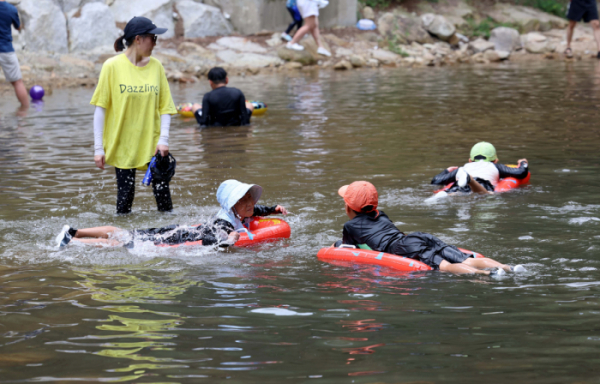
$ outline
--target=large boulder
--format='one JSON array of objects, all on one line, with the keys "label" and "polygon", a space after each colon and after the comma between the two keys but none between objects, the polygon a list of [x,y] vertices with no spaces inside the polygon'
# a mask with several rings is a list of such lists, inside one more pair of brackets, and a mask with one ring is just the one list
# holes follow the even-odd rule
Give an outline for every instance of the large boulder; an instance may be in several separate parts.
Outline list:
[{"label": "large boulder", "polygon": [[230,24],[225,18],[220,9],[212,6],[195,2],[191,0],[179,0],[176,4],[177,11],[181,16],[183,20],[184,34],[185,38],[192,38],[210,36],[218,36],[230,34],[233,30]]},{"label": "large boulder", "polygon": [[372,7],[367,6],[365,7],[364,7],[362,11],[362,15],[364,19],[375,20],[375,13]]},{"label": "large boulder", "polygon": [[450,22],[443,16],[430,13],[428,13],[421,16],[421,19],[423,23],[423,27],[430,33],[445,41],[449,41],[451,37],[455,34],[456,30],[455,26]]},{"label": "large boulder", "polygon": [[360,55],[355,54],[350,56],[349,60],[353,67],[363,67],[367,65],[367,63],[364,57]]},{"label": "large boulder", "polygon": [[468,25],[466,19],[477,17],[476,16],[477,13],[473,7],[465,2],[465,0],[458,0],[452,3],[439,4],[437,11],[438,14],[443,14],[446,19],[457,27],[462,27]]},{"label": "large boulder", "polygon": [[30,51],[47,51],[61,53],[68,53],[67,25],[65,16],[58,5],[51,0],[22,0],[18,6],[24,26],[23,39],[26,45],[26,49]]},{"label": "large boulder", "polygon": [[511,52],[522,46],[521,45],[521,40],[519,32],[515,29],[506,27],[497,27],[492,30],[490,35],[489,42],[493,43],[496,51],[500,51]]},{"label": "large boulder", "polygon": [[246,67],[251,68],[273,66],[278,66],[283,63],[279,58],[272,56],[264,55],[253,53],[239,53],[232,50],[224,50],[216,53],[217,57],[232,67]]},{"label": "large boulder", "polygon": [[531,32],[522,36],[522,41],[525,49],[530,53],[539,54],[547,52],[549,47],[547,37],[537,32]]},{"label": "large boulder", "polygon": [[57,1],[63,12],[68,13],[74,10],[78,9],[87,4],[95,2],[105,3],[105,1],[103,0],[57,0]]},{"label": "large boulder", "polygon": [[81,51],[89,51],[100,46],[112,46],[121,33],[115,24],[114,17],[107,4],[95,2],[86,4],[83,8],[76,10],[72,10],[69,14],[67,21],[69,36],[69,47],[72,52]]},{"label": "large boulder", "polygon": [[136,16],[143,16],[149,18],[153,23],[159,27],[169,29],[166,33],[160,36],[163,38],[172,38],[174,35],[173,7],[171,0],[115,0],[110,8],[117,23],[126,23]]},{"label": "large boulder", "polygon": [[182,42],[177,49],[180,54],[184,56],[189,56],[207,60],[216,61],[216,57],[215,53],[197,44],[190,42]]},{"label": "large boulder", "polygon": [[399,44],[408,44],[415,42],[423,44],[426,43],[432,43],[433,40],[429,34],[424,28],[420,18],[409,15],[397,13],[396,14],[388,12],[381,16],[378,21],[378,31],[386,38],[394,41]]},{"label": "large boulder", "polygon": [[497,3],[485,12],[485,16],[490,17],[500,23],[509,23],[521,25],[525,31],[546,31],[555,28],[565,29],[569,21],[564,19],[544,12],[530,7],[514,5],[503,3]]},{"label": "large boulder", "polygon": [[217,40],[215,43],[223,47],[243,52],[254,53],[266,53],[267,49],[258,44],[251,41],[245,38],[241,37],[224,37]]},{"label": "large boulder", "polygon": [[277,51],[278,56],[283,60],[292,62],[296,62],[305,65],[311,65],[317,63],[317,59],[313,57],[311,53],[306,50],[301,51],[297,51],[289,49],[285,45],[280,47]]},{"label": "large boulder", "polygon": [[370,52],[373,59],[375,59],[384,64],[392,64],[401,61],[402,57],[399,55],[392,52],[381,49],[377,49]]},{"label": "large boulder", "polygon": [[[302,39],[300,43],[305,49],[305,51],[308,51],[317,61],[326,59],[327,57],[322,55],[317,52],[318,48],[319,48],[314,39],[311,37]],[[323,39],[321,39],[322,44],[325,49],[330,52],[332,51],[327,41]]]},{"label": "large boulder", "polygon": [[475,54],[484,52],[488,50],[494,49],[495,46],[494,43],[488,41],[482,38],[479,38],[469,43],[469,47]]}]

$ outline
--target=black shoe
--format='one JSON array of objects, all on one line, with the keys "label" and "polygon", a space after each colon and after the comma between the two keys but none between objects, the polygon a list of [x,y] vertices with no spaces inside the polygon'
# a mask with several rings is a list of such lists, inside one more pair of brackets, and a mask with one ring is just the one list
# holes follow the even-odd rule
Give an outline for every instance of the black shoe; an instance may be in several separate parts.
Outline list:
[{"label": "black shoe", "polygon": [[55,240],[58,247],[61,248],[65,247],[71,241],[72,237],[71,232],[72,234],[72,229],[69,225],[65,225],[62,230],[58,235]]}]

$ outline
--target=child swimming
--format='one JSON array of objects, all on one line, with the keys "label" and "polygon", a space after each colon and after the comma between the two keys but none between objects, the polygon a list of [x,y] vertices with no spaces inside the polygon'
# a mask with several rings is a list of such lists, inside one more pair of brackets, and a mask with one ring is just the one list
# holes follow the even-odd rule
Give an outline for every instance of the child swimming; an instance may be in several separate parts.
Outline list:
[{"label": "child swimming", "polygon": [[[406,235],[398,229],[383,211],[377,210],[378,202],[378,194],[374,185],[365,181],[357,181],[339,188],[338,193],[344,200],[346,214],[350,220],[344,224],[342,241],[335,242],[334,246],[338,247],[343,244],[351,245],[364,249],[368,249],[408,257],[422,262],[437,270],[460,274],[470,273],[488,275],[494,277],[503,275],[507,272],[525,272],[525,267],[518,265],[512,267],[488,258],[476,258],[472,255],[463,253],[454,246],[445,243],[436,237],[427,233],[417,232]],[[487,268],[492,270],[483,270]]]},{"label": "child swimming", "polygon": [[518,179],[523,179],[527,177],[529,171],[527,159],[520,159],[516,168],[509,167],[498,163],[498,159],[494,145],[487,142],[480,142],[472,147],[468,163],[460,167],[453,166],[446,169],[432,179],[431,184],[443,185],[447,185],[451,183],[456,183],[446,191],[447,193],[460,192],[493,193],[497,184],[501,178],[512,177]]},{"label": "child swimming", "polygon": [[269,207],[256,204],[262,195],[263,188],[257,185],[242,183],[236,180],[227,180],[220,185],[217,191],[217,199],[221,206],[220,210],[210,222],[203,225],[192,226],[172,225],[160,228],[140,229],[129,231],[116,227],[108,226],[80,229],[75,229],[65,224],[60,234],[56,238],[57,245],[62,248],[68,245],[71,241],[86,244],[113,246],[133,246],[133,240],[150,241],[157,245],[172,245],[190,242],[202,241],[202,245],[208,246],[212,245],[227,246],[233,245],[240,237],[240,231],[247,231],[248,222],[251,217],[258,216],[266,216],[278,213],[287,215],[288,211],[280,205]]}]

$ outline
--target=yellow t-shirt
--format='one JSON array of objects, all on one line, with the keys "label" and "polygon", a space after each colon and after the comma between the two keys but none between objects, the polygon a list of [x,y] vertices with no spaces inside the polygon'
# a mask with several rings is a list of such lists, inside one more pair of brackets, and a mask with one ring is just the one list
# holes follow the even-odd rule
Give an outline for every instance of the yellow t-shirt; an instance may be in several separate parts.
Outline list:
[{"label": "yellow t-shirt", "polygon": [[157,59],[150,57],[149,63],[143,67],[134,66],[124,54],[120,54],[106,61],[102,68],[98,84],[90,103],[106,109],[103,137],[106,164],[125,169],[146,169],[146,165],[155,153],[160,134],[160,115],[177,113],[172,99],[168,82],[162,65]]}]

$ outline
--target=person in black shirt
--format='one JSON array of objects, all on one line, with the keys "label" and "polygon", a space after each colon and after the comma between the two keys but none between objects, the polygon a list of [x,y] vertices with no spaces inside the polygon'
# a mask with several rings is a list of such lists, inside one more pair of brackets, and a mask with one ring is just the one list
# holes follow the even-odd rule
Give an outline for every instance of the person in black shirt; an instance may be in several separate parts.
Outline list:
[{"label": "person in black shirt", "polygon": [[596,0],[571,0],[568,6],[567,17],[569,24],[567,28],[567,45],[564,52],[565,56],[569,58],[573,57],[573,53],[571,47],[571,42],[576,24],[583,19],[584,22],[589,22],[593,30],[594,35],[598,50],[596,57],[600,60],[600,24]]},{"label": "person in black shirt", "polygon": [[[338,247],[343,244],[355,246],[359,248],[373,250],[408,257],[422,262],[437,270],[459,274],[472,273],[495,276],[505,275],[505,271],[522,272],[526,269],[520,265],[512,267],[488,258],[474,258],[474,256],[463,253],[454,246],[446,244],[435,236],[427,233],[417,232],[406,235],[395,227],[393,223],[383,211],[377,211],[378,197],[377,191],[371,183],[364,181],[358,181],[339,189],[338,194],[343,198],[346,205],[346,213],[350,220],[344,224],[342,241],[335,242],[334,246]],[[491,267],[491,271],[483,270]]]},{"label": "person in black shirt", "polygon": [[249,125],[254,106],[246,100],[244,95],[239,89],[231,87],[226,87],[229,81],[225,70],[219,67],[215,67],[210,70],[208,74],[209,81],[212,91],[204,95],[202,105],[196,104],[192,105],[192,110],[197,121],[201,126],[236,126]]}]

